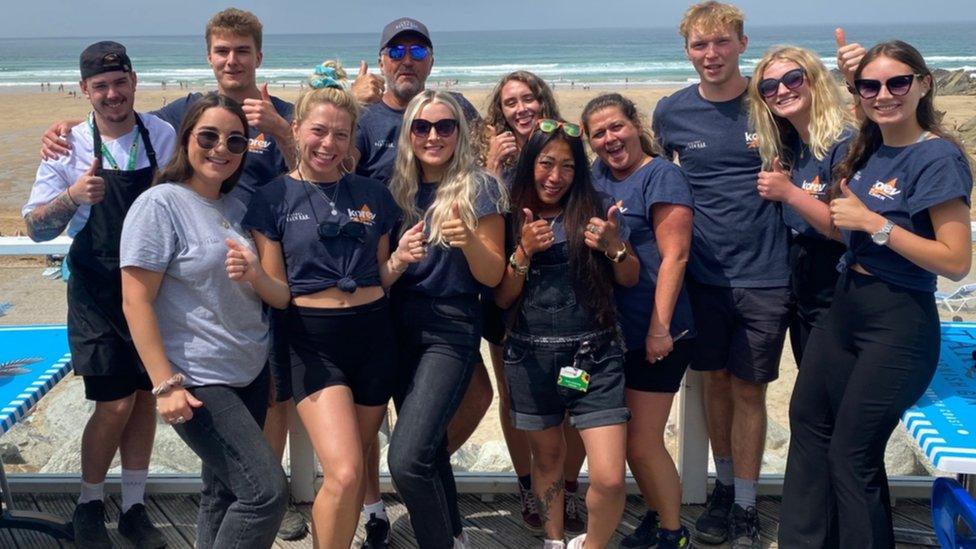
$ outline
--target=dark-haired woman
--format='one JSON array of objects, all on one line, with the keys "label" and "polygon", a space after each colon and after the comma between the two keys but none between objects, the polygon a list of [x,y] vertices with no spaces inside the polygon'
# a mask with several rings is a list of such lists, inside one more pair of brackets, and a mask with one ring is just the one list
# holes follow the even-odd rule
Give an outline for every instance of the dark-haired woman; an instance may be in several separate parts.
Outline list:
[{"label": "dark-haired woman", "polygon": [[587,533],[573,539],[568,547],[605,547],[617,525],[623,509],[626,423],[631,416],[624,402],[623,353],[613,300],[613,282],[629,287],[637,282],[639,266],[626,241],[627,229],[619,225],[619,206],[603,199],[593,188],[578,125],[542,119],[519,158],[512,190],[511,229],[508,236],[509,262],[501,284],[495,290],[496,302],[514,316],[505,347],[505,371],[509,392],[512,418],[516,428],[527,431],[532,451],[532,482],[545,532],[545,547],[563,547],[563,473],[565,446],[562,425],[568,412],[570,424],[580,431],[589,461],[590,486],[587,493]]},{"label": "dark-haired woman", "polygon": [[[286,480],[280,464],[262,435],[270,381],[265,365],[269,350],[268,323],[262,311],[262,298],[279,309],[287,305],[287,286],[271,277],[255,261],[255,246],[240,225],[246,206],[229,194],[241,173],[248,144],[246,118],[238,103],[214,93],[198,100],[189,110],[179,132],[179,147],[171,163],[157,176],[157,184],[137,198],[124,222],[120,251],[124,310],[138,353],[153,383],[159,414],[202,460],[202,487],[195,545],[200,548],[271,547],[287,503]],[[248,255],[253,261],[235,266],[229,257],[233,253]]]},{"label": "dark-haired woman", "polygon": [[[969,213],[972,173],[964,152],[941,128],[933,108],[934,82],[931,74],[918,50],[903,42],[891,41],[871,47],[855,71],[854,85],[866,117],[844,160],[834,169],[838,184],[829,207],[832,222],[848,249],[841,262],[845,269],[838,282],[832,306],[822,324],[814,326],[797,379],[790,407],[791,439],[784,489],[779,540],[783,547],[831,547],[894,548],[887,480],[883,461],[886,443],[904,411],[924,393],[936,369],[940,347],[940,326],[933,295],[938,274],[958,281],[969,272],[971,263]],[[824,437],[804,426],[830,418],[833,429]]]},{"label": "dark-haired woman", "polygon": [[694,331],[689,299],[682,282],[691,244],[693,203],[690,185],[679,168],[660,156],[648,127],[642,120],[634,103],[620,94],[606,94],[591,100],[584,109],[582,117],[590,146],[599,158],[592,167],[595,188],[622,203],[622,217],[630,231],[630,241],[641,264],[638,285],[615,288],[616,302],[627,347],[625,367],[627,405],[634,416],[628,427],[627,459],[649,509],[636,530],[622,541],[622,547],[647,547],[656,545],[659,549],[684,547],[691,541],[688,531],[679,522],[681,488],[677,471],[664,443],[664,432],[674,397],[691,359]]}]

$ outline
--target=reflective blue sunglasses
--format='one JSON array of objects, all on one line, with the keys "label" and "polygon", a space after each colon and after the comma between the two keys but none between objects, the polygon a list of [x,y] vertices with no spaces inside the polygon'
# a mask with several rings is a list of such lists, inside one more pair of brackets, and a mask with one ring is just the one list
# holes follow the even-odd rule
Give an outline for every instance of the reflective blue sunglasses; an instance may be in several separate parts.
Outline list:
[{"label": "reflective blue sunglasses", "polygon": [[416,61],[421,61],[427,58],[430,53],[430,49],[426,46],[417,44],[412,45],[408,47],[401,44],[402,45],[391,46],[386,48],[389,58],[393,60],[399,60],[403,58],[409,48],[409,53],[411,58]]}]

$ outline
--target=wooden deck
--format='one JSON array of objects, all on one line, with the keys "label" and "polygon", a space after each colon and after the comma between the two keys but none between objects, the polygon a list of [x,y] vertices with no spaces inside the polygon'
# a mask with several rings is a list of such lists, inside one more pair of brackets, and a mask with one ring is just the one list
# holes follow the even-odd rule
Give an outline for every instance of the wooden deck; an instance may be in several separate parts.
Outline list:
[{"label": "wooden deck", "polygon": [[[541,542],[521,526],[517,496],[507,494],[482,496],[461,494],[460,508],[471,547],[519,549],[541,546]],[[172,549],[192,549],[199,499],[197,495],[163,494],[151,496],[147,502],[148,512],[155,524],[161,527]],[[17,494],[14,498],[18,509],[35,509],[70,518],[76,496],[72,494]],[[0,547],[15,549],[66,548],[75,546],[37,533],[17,530],[0,530]],[[894,514],[895,526],[931,531],[928,502],[921,500],[898,500]],[[416,548],[404,507],[395,496],[385,496],[392,523],[391,546],[395,548]],[[775,539],[778,522],[779,498],[761,497],[759,507],[764,546],[777,547]],[[623,519],[612,546],[635,527],[643,513],[640,498],[630,497]],[[114,495],[107,504],[110,524],[109,532],[116,548],[132,547],[116,531],[120,499]],[[682,522],[690,527],[704,506],[686,505],[682,511]],[[277,542],[276,547],[284,549],[307,548],[313,546],[307,537],[296,542]],[[298,507],[307,518],[310,506],[304,505]],[[360,526],[355,547],[361,541],[362,530]],[[725,546],[696,545],[696,546],[719,549]],[[899,548],[914,548],[920,546],[899,544]]]}]

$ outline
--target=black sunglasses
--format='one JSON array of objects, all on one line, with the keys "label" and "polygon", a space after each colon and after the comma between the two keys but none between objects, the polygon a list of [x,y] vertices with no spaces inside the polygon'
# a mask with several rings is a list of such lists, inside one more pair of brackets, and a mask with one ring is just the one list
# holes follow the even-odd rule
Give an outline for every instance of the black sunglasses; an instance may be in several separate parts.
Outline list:
[{"label": "black sunglasses", "polygon": [[247,149],[250,141],[242,135],[236,134],[231,135],[222,140],[218,132],[210,130],[199,130],[194,133],[198,146],[206,150],[210,150],[216,147],[219,143],[223,142],[229,153],[236,155],[242,155]]},{"label": "black sunglasses", "polygon": [[910,74],[891,77],[883,83],[879,80],[873,79],[856,79],[853,86],[862,99],[871,99],[876,97],[880,92],[883,84],[892,96],[905,96],[910,90],[915,77],[923,77],[919,74]]},{"label": "black sunglasses", "polygon": [[410,129],[415,136],[422,137],[428,136],[432,127],[440,137],[449,137],[456,132],[459,124],[457,119],[443,119],[433,122],[423,119],[416,119],[412,121]]},{"label": "black sunglasses", "polygon": [[329,239],[334,238],[340,235],[355,239],[362,240],[366,233],[366,226],[362,223],[352,221],[342,224],[336,221],[324,221],[319,223],[317,231],[320,239]]},{"label": "black sunglasses", "polygon": [[760,81],[757,88],[759,93],[765,100],[774,97],[778,92],[781,82],[788,90],[794,90],[800,87],[805,81],[805,71],[801,68],[796,68],[785,73],[779,78],[767,78]]}]

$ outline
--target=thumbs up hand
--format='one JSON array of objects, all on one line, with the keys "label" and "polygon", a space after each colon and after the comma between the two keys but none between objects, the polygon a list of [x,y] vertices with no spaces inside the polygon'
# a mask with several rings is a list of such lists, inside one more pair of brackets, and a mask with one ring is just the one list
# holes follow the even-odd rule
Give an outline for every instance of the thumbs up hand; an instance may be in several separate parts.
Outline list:
[{"label": "thumbs up hand", "polygon": [[800,189],[792,183],[789,172],[785,170],[780,161],[779,157],[775,157],[770,171],[760,171],[757,178],[757,190],[760,197],[767,200],[781,202],[786,202],[792,193]]},{"label": "thumbs up hand", "polygon": [[523,208],[524,220],[522,225],[520,243],[523,252],[529,259],[535,254],[549,249],[555,242],[554,232],[552,226],[544,219],[535,219],[534,214],[527,208]]},{"label": "thumbs up hand", "polygon": [[489,147],[486,156],[486,167],[494,173],[498,174],[502,163],[508,158],[518,153],[518,149],[515,136],[511,131],[506,131],[496,134],[496,129],[492,126],[488,126],[487,130],[490,132]]},{"label": "thumbs up hand", "polygon": [[424,232],[426,222],[422,219],[401,236],[396,249],[394,253],[398,261],[403,265],[419,262],[426,256],[427,250],[426,236]]},{"label": "thumbs up hand", "polygon": [[830,202],[829,207],[832,224],[840,229],[857,230],[872,233],[880,229],[884,222],[884,218],[879,214],[868,209],[858,196],[849,189],[846,179],[842,179],[839,184],[841,195]]},{"label": "thumbs up hand", "polygon": [[240,282],[253,282],[263,274],[263,270],[258,257],[250,248],[231,238],[225,238],[225,244],[228,249],[225,262],[226,269],[229,279]]},{"label": "thumbs up hand", "polygon": [[452,207],[451,216],[448,220],[441,222],[441,233],[450,246],[456,248],[466,248],[473,242],[474,238],[473,232],[465,223],[461,217],[459,206],[456,202]]},{"label": "thumbs up hand", "polygon": [[263,133],[267,133],[277,137],[288,135],[291,131],[289,123],[277,113],[268,90],[268,84],[264,83],[260,89],[261,99],[248,98],[244,100],[242,107],[247,119],[248,125]]},{"label": "thumbs up hand", "polygon": [[352,85],[351,91],[358,102],[363,105],[367,105],[376,103],[380,101],[385,90],[385,84],[383,78],[369,72],[367,63],[364,59],[360,64],[359,71],[355,80]]},{"label": "thumbs up hand", "polygon": [[619,212],[623,201],[619,201],[610,206],[607,212],[606,220],[596,217],[592,217],[584,231],[584,242],[591,249],[602,252],[607,253],[611,251],[615,253],[624,247],[624,245],[619,235]]},{"label": "thumbs up hand", "polygon": [[106,190],[106,184],[104,179],[96,175],[101,159],[95,158],[89,168],[67,189],[69,198],[76,204],[80,205],[83,204],[93,205],[101,202],[104,198]]},{"label": "thumbs up hand", "polygon": [[853,85],[854,74],[866,52],[864,48],[858,43],[847,44],[846,34],[843,28],[838,28],[834,31],[837,48],[837,68],[843,75],[846,81],[849,85]]}]

